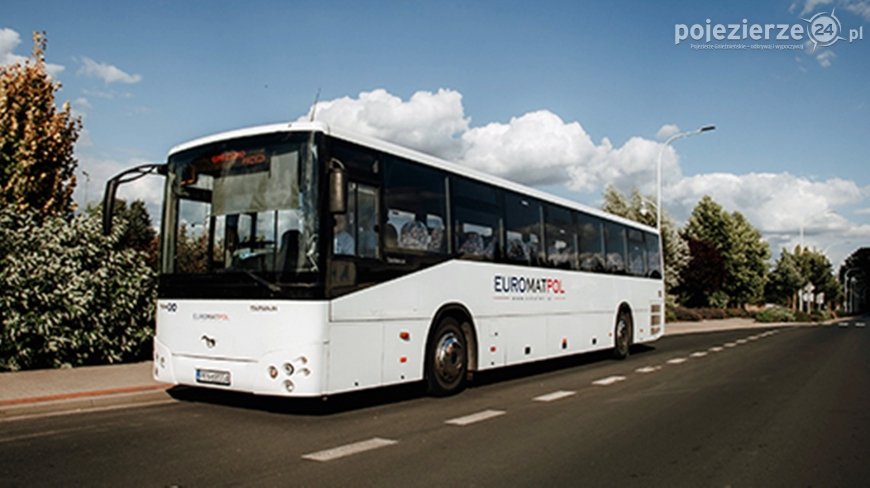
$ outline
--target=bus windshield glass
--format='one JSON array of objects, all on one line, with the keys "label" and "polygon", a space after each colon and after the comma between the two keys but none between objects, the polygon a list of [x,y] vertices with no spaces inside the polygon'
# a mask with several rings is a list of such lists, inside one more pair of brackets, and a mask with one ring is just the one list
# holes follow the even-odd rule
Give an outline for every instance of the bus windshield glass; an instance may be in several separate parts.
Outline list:
[{"label": "bus windshield glass", "polygon": [[225,141],[185,151],[170,157],[167,184],[167,202],[164,215],[164,235],[163,272],[169,274],[203,274],[232,272],[254,274],[257,281],[265,280],[268,284],[297,279],[300,273],[318,271],[316,195],[316,150],[310,135],[297,133],[265,136]]}]

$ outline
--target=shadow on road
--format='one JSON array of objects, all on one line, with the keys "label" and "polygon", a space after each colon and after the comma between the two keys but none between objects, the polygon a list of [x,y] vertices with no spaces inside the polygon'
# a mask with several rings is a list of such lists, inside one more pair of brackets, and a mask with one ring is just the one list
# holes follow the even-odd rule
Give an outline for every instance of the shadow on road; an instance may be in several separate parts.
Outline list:
[{"label": "shadow on road", "polygon": [[[526,377],[549,373],[608,361],[620,361],[613,357],[612,349],[594,352],[574,355],[502,368],[476,373],[471,386],[480,386],[514,380]],[[645,344],[639,344],[631,346],[631,356],[640,355],[655,350],[653,346]]]},{"label": "shadow on road", "polygon": [[[237,408],[284,414],[308,416],[325,416],[422,398],[426,396],[424,381],[315,398],[288,398],[256,395],[245,393],[184,386],[178,386],[168,390],[169,395],[181,402],[205,403]],[[470,388],[500,383],[606,361],[616,361],[608,350],[541,361],[476,373],[469,385]],[[656,349],[648,345],[633,345],[631,351],[631,355],[639,355]]]}]

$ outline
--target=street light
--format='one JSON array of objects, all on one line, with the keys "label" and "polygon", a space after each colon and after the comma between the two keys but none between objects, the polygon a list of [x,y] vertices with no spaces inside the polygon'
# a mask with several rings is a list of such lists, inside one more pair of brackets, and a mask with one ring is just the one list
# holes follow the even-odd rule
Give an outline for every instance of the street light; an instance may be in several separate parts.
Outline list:
[{"label": "street light", "polygon": [[850,296],[850,282],[852,285],[852,292],[854,295],[854,285],[855,279],[854,277],[850,278],[849,277],[850,272],[855,271],[859,271],[862,269],[858,267],[853,267],[846,270],[844,274],[844,307],[847,314],[852,312],[852,310],[854,307],[854,302],[853,297]]},{"label": "street light", "polygon": [[706,125],[694,130],[677,133],[668,138],[661,147],[657,159],[657,229],[661,232],[661,221],[662,217],[661,204],[662,182],[662,156],[665,148],[675,141],[684,138],[710,131],[715,130],[715,125]]},{"label": "street light", "polygon": [[86,180],[85,185],[84,206],[87,209],[89,193],[90,175],[87,171],[82,170],[82,174],[84,175]]}]

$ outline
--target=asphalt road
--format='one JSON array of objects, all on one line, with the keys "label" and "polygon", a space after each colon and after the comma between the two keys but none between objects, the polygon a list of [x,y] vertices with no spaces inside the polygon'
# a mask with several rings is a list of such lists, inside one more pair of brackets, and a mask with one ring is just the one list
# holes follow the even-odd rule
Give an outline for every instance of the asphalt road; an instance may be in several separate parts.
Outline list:
[{"label": "asphalt road", "polygon": [[597,354],[485,375],[461,395],[445,399],[425,398],[412,386],[319,401],[291,402],[189,390],[175,390],[178,402],[156,406],[0,423],[0,486],[618,486],[869,486],[870,477],[870,331],[852,322],[846,327],[831,326],[732,331],[667,337],[648,347],[637,348],[628,360],[619,361]]}]

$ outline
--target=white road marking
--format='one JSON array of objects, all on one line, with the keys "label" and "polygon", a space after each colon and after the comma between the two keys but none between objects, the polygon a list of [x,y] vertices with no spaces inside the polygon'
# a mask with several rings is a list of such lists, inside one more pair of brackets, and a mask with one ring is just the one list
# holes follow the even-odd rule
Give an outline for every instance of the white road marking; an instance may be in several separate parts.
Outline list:
[{"label": "white road marking", "polygon": [[698,358],[703,357],[708,355],[708,353],[706,352],[695,352],[690,355],[690,357]]},{"label": "white road marking", "polygon": [[738,344],[746,344],[748,341],[745,339],[740,339],[736,341],[734,341]]},{"label": "white road marking", "polygon": [[627,378],[624,376],[611,376],[599,380],[593,381],[592,384],[600,386],[608,386],[625,380]]},{"label": "white road marking", "polygon": [[717,346],[716,346],[709,348],[709,351],[712,352],[720,352],[724,350],[723,347]]},{"label": "white road marking", "polygon": [[645,367],[639,368],[635,370],[635,372],[640,373],[651,373],[657,371],[661,369],[661,366],[647,366]]},{"label": "white road marking", "polygon": [[[837,325],[842,328],[849,327],[850,323],[848,322],[842,322]],[[857,322],[856,325],[857,327]]]},{"label": "white road marking", "polygon": [[748,340],[753,341],[757,340],[761,337],[758,335],[754,335],[747,338]]},{"label": "white road marking", "polygon": [[668,364],[680,364],[685,362],[688,361],[688,358],[674,358],[667,361]]},{"label": "white road marking", "polygon": [[329,461],[363,452],[388,446],[396,444],[399,441],[379,438],[373,438],[368,440],[350,444],[309,454],[304,454],[301,458],[315,461],[324,462]]},{"label": "white road marking", "polygon": [[865,322],[856,322],[855,325],[855,327],[859,327],[861,328],[865,327]]},{"label": "white road marking", "polygon": [[534,401],[549,402],[565,398],[576,394],[576,391],[567,391],[562,390],[543,395],[533,398]]},{"label": "white road marking", "polygon": [[737,346],[737,343],[733,342],[731,342],[723,344],[724,347],[728,348],[732,348]]},{"label": "white road marking", "polygon": [[495,410],[486,410],[480,412],[461,417],[456,418],[445,421],[448,424],[460,426],[464,426],[499,416],[504,414],[507,412]]}]

